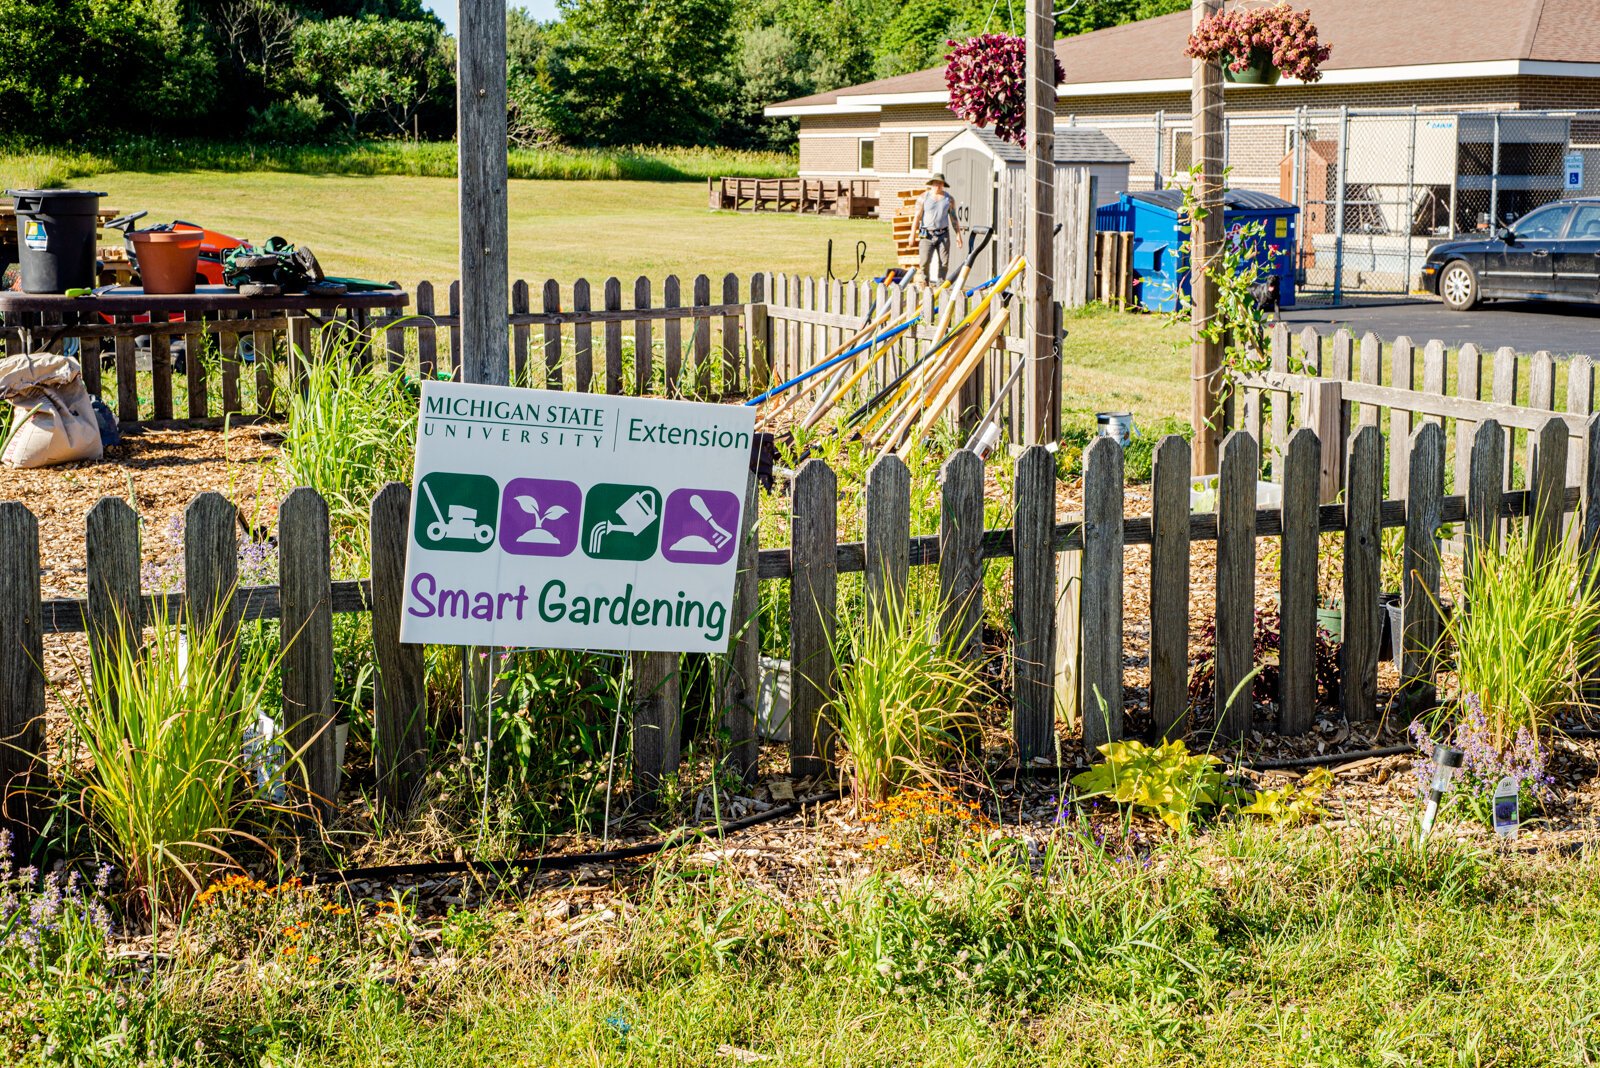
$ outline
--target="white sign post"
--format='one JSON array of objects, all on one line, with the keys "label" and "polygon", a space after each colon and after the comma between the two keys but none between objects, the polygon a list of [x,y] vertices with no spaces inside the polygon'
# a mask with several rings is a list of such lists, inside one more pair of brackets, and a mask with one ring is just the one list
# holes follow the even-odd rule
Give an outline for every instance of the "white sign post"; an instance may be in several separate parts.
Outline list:
[{"label": "white sign post", "polygon": [[731,610],[754,425],[753,408],[438,382],[423,385],[418,427],[401,642],[407,643],[670,652],[723,652],[738,627]]}]

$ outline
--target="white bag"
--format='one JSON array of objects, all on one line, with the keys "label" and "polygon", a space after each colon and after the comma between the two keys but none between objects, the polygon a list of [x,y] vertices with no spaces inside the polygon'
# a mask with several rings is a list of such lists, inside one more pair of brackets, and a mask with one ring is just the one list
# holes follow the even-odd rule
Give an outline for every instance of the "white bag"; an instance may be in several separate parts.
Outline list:
[{"label": "white bag", "polygon": [[11,437],[0,459],[6,466],[27,469],[102,458],[103,448],[98,421],[82,380],[80,364],[69,356],[47,354],[17,355],[0,361],[0,398],[10,402],[15,408]]}]

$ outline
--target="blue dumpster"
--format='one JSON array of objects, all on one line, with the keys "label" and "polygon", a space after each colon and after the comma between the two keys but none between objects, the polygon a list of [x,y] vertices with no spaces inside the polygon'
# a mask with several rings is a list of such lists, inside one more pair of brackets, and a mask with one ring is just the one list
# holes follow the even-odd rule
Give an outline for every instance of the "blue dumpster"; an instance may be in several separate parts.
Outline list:
[{"label": "blue dumpster", "polygon": [[[1121,194],[1117,202],[1098,208],[1096,230],[1134,233],[1133,262],[1137,300],[1150,311],[1175,311],[1180,289],[1186,296],[1189,291],[1188,262],[1184,247],[1189,239],[1180,222],[1183,200],[1182,190],[1172,188]],[[1280,307],[1294,306],[1294,254],[1298,206],[1270,194],[1230,189],[1225,195],[1224,226],[1230,234],[1254,221],[1263,223],[1263,237],[1256,243],[1250,259],[1278,277]]]}]

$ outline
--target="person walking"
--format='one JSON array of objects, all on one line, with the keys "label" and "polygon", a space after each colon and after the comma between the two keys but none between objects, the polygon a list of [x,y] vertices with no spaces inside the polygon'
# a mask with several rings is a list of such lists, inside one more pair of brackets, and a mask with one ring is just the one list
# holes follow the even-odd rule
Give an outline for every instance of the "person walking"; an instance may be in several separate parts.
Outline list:
[{"label": "person walking", "polygon": [[[919,238],[920,271],[925,282],[941,281],[950,271],[952,240],[960,242],[960,227],[954,199],[948,191],[943,175],[935,172],[927,181],[927,191],[918,198],[913,220],[913,227]],[[940,265],[937,280],[931,269],[935,258]]]}]

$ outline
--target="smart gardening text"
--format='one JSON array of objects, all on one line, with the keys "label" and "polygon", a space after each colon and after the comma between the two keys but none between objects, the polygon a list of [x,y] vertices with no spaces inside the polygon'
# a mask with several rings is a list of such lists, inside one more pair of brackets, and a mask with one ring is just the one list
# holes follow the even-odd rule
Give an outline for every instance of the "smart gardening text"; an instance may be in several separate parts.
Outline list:
[{"label": "smart gardening text", "polygon": [[683,590],[674,597],[636,597],[633,583],[626,584],[620,596],[587,596],[569,593],[566,583],[556,578],[546,582],[535,598],[523,583],[514,592],[482,591],[442,587],[433,574],[423,571],[412,580],[408,613],[419,619],[443,618],[495,622],[506,620],[525,621],[530,612],[543,622],[553,624],[598,625],[692,629],[700,631],[708,642],[717,642],[725,638],[728,610],[723,601],[704,602],[689,598]]}]

